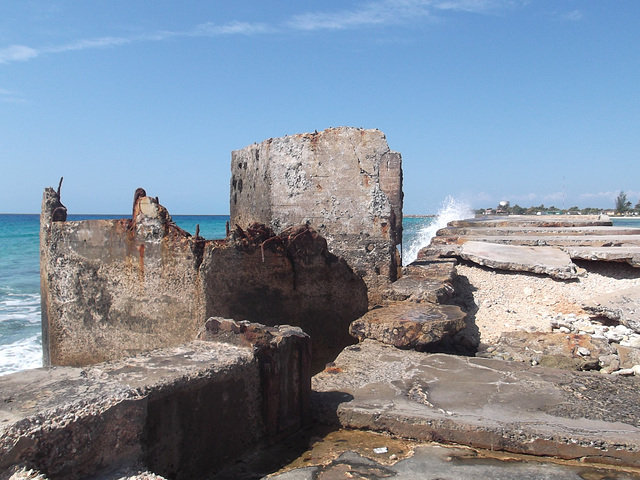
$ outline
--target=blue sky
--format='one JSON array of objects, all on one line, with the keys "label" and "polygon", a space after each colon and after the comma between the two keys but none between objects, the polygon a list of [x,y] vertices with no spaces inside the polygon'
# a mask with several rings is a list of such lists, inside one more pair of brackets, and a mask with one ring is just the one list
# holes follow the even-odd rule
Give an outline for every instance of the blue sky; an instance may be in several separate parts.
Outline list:
[{"label": "blue sky", "polygon": [[43,187],[54,186],[63,175],[63,201],[72,213],[127,213],[135,188],[142,186],[174,214],[227,214],[231,151],[269,138],[345,125],[383,130],[392,149],[403,153],[405,214],[435,213],[448,194],[465,201],[475,208],[495,206],[501,199],[524,205],[612,207],[616,194],[623,189],[634,204],[640,199],[640,1],[510,0],[233,1],[23,1],[0,3],[0,213],[38,213]]}]

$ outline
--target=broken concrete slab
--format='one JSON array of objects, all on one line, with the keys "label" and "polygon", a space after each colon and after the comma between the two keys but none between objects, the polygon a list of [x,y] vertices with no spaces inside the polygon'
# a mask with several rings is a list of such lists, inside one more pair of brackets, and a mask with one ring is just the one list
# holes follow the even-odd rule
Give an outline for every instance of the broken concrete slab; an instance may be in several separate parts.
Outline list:
[{"label": "broken concrete slab", "polygon": [[572,263],[568,255],[560,249],[548,247],[526,247],[510,245],[504,245],[472,241],[464,244],[460,252],[462,258],[487,267],[504,270],[531,272],[541,274],[545,274],[558,279],[567,279],[576,278],[578,274],[576,265]]},{"label": "broken concrete slab", "polygon": [[437,231],[435,235],[448,237],[459,236],[536,236],[544,237],[547,236],[559,236],[610,235],[639,235],[640,233],[637,228],[627,227],[605,226],[581,226],[577,227],[557,226],[543,226],[539,225],[531,226],[519,226],[515,225],[476,227],[457,227],[447,226]]},{"label": "broken concrete slab", "polygon": [[473,218],[451,221],[448,225],[452,227],[524,227],[528,226],[545,227],[577,227],[600,226],[611,226],[612,222],[607,215],[511,215],[506,216],[485,216]]},{"label": "broken concrete slab", "polygon": [[[432,444],[416,446],[408,457],[394,462],[387,459],[388,453],[378,454],[364,453],[348,450],[326,462],[299,468],[269,476],[269,480],[324,480],[349,478],[372,479],[392,478],[396,480],[437,479],[476,480],[480,478],[506,480],[519,480],[523,479],[536,480],[575,480],[596,479],[639,480],[640,476],[634,469],[610,468],[606,469],[588,465],[557,463],[524,456],[511,455],[502,457],[467,448]],[[380,443],[384,444],[384,438],[380,438]]]},{"label": "broken concrete slab", "polygon": [[604,338],[594,338],[589,335],[517,331],[517,332],[503,332],[497,343],[477,355],[482,357],[521,362],[553,368],[559,368],[573,370],[599,370],[599,356],[615,354],[615,348]]},{"label": "broken concrete slab", "polygon": [[349,330],[350,334],[361,342],[366,339],[372,339],[401,348],[409,348],[424,351],[434,348],[446,341],[466,327],[466,315],[458,306],[450,305],[437,305],[430,303],[398,302],[383,307],[372,309],[363,316],[351,323]]},{"label": "broken concrete slab", "polygon": [[537,235],[509,235],[503,236],[495,235],[491,236],[471,235],[459,236],[437,236],[432,239],[432,244],[436,245],[445,244],[463,244],[470,241],[475,241],[510,245],[529,246],[542,246],[571,247],[584,246],[593,248],[616,247],[635,247],[640,246],[640,235],[554,235],[545,236]]},{"label": "broken concrete slab", "polygon": [[371,340],[366,340],[358,345],[347,347],[337,359],[333,367],[315,376],[312,380],[314,411],[321,420],[348,428],[369,429],[407,438],[463,444],[486,449],[640,467],[640,404],[637,400],[640,383],[637,378],[619,378],[588,372],[574,372],[536,367],[522,363],[489,359],[405,351]]},{"label": "broken concrete slab", "polygon": [[583,304],[583,308],[594,315],[600,315],[620,323],[640,334],[640,287],[634,287],[599,296],[586,300]]},{"label": "broken concrete slab", "polygon": [[595,247],[573,246],[566,246],[561,248],[573,259],[596,261],[625,262],[633,266],[640,267],[640,246],[630,246],[611,246]]},{"label": "broken concrete slab", "polygon": [[[55,367],[36,369],[0,377],[0,476],[21,466],[39,471],[51,478],[92,478],[128,465],[142,466],[169,478],[201,478],[240,456],[248,449],[276,441],[302,427],[309,419],[309,338],[298,329],[283,326],[266,328],[270,337],[265,344],[262,337],[246,348],[221,342],[197,341],[83,369],[74,367]],[[233,435],[220,434],[231,431]]]},{"label": "broken concrete slab", "polygon": [[407,300],[417,302],[427,301],[433,303],[445,303],[448,298],[453,294],[453,280],[455,276],[455,263],[451,261],[441,262],[436,261],[432,262],[422,261],[424,262],[415,262],[403,268],[403,276],[398,280],[391,284],[389,288],[384,292],[384,299],[388,301],[402,301]]}]

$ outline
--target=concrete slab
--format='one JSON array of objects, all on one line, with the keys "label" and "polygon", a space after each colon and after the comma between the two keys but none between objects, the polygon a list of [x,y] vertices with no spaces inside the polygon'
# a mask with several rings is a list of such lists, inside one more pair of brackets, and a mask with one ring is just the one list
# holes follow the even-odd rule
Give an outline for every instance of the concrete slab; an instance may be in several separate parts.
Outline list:
[{"label": "concrete slab", "polygon": [[466,314],[456,305],[439,305],[426,302],[417,303],[413,302],[397,302],[384,307],[372,309],[363,316],[350,324],[349,333],[360,341],[366,338],[372,338],[399,348],[412,348],[423,351],[430,351],[449,339],[466,327]]},{"label": "concrete slab", "polygon": [[603,295],[589,299],[583,304],[583,308],[588,311],[597,315],[601,315],[619,322],[638,333],[640,333],[640,287],[636,287],[618,291],[618,292]]},{"label": "concrete slab", "polygon": [[597,226],[612,226],[612,222],[607,215],[534,215],[511,215],[507,216],[497,216],[481,217],[452,221],[448,226],[457,227],[520,227],[529,226],[562,227]]},{"label": "concrete slab", "polygon": [[504,270],[523,271],[545,274],[557,279],[569,279],[578,277],[578,269],[568,255],[560,249],[549,247],[529,247],[510,245],[505,245],[472,241],[465,243],[462,247],[460,254],[462,258],[487,267]]},{"label": "concrete slab", "polygon": [[568,253],[572,259],[576,259],[594,261],[602,261],[625,262],[633,266],[640,267],[640,246],[624,246],[596,247],[569,246],[571,247],[562,247],[563,250]]},{"label": "concrete slab", "polygon": [[446,227],[437,231],[437,236],[450,236],[471,235],[482,236],[537,235],[541,236],[558,235],[570,236],[579,235],[640,235],[640,229],[636,228],[608,226],[586,226],[572,227],[560,226],[556,227],[534,226],[499,226],[497,227]]},{"label": "concrete slab", "polygon": [[640,383],[637,378],[612,377],[588,372],[573,372],[535,367],[526,364],[499,360],[404,351],[369,339],[358,345],[347,347],[336,360],[334,367],[315,376],[311,384],[316,393],[312,398],[314,411],[320,420],[350,428],[369,429],[407,438],[461,444],[486,449],[640,467],[640,403],[637,396]]},{"label": "concrete slab", "polygon": [[616,247],[627,247],[640,246],[640,235],[555,235],[544,236],[536,234],[532,235],[490,235],[486,236],[476,235],[444,236],[437,236],[432,239],[432,245],[447,244],[463,244],[470,241],[478,241],[503,244],[530,246],[561,246],[566,247],[577,246],[581,246],[597,248],[618,246]]},{"label": "concrete slab", "polygon": [[418,446],[410,457],[389,465],[352,451],[347,451],[335,458],[328,464],[305,467],[266,477],[273,480],[322,480],[355,478],[370,479],[392,478],[396,480],[439,479],[474,480],[481,478],[500,480],[564,480],[607,479],[626,480],[639,479],[640,475],[636,470],[611,470],[582,465],[570,465],[536,461],[532,459],[496,458],[481,456],[472,450],[438,445]]}]

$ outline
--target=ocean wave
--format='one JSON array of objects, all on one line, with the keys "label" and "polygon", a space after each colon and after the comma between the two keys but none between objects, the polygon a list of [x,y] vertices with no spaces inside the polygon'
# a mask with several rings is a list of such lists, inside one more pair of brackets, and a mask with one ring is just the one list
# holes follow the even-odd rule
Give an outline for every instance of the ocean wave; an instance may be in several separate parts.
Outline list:
[{"label": "ocean wave", "polygon": [[10,344],[4,345],[0,345],[0,375],[4,375],[18,372],[30,369],[42,367],[42,354],[41,335],[33,335]]},{"label": "ocean wave", "polygon": [[474,214],[470,206],[465,203],[450,196],[446,198],[437,214],[435,220],[428,225],[418,231],[410,244],[406,246],[405,251],[403,251],[403,264],[406,265],[416,260],[418,253],[423,247],[428,246],[431,240],[439,229],[446,227],[449,222],[456,220],[467,218],[472,218]]}]

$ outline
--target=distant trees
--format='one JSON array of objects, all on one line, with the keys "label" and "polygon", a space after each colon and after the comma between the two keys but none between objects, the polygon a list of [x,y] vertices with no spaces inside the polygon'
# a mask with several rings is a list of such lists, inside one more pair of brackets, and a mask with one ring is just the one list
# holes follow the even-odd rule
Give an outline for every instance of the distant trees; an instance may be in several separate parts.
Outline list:
[{"label": "distant trees", "polygon": [[[555,214],[592,215],[604,214],[607,210],[609,214],[614,213],[609,209],[596,208],[590,207],[581,209],[577,206],[573,206],[567,209],[561,208],[554,206],[547,207],[543,204],[538,206],[522,207],[518,204],[512,205],[507,201],[501,201],[495,209],[478,209],[474,212],[479,215],[494,214],[525,215],[551,215]],[[624,191],[620,191],[615,200],[615,214],[620,215],[629,215],[640,216],[640,200],[633,206],[627,195]]]},{"label": "distant trees", "polygon": [[621,190],[619,194],[616,198],[615,203],[615,212],[619,214],[623,214],[631,209],[631,202],[627,200],[627,195]]}]

